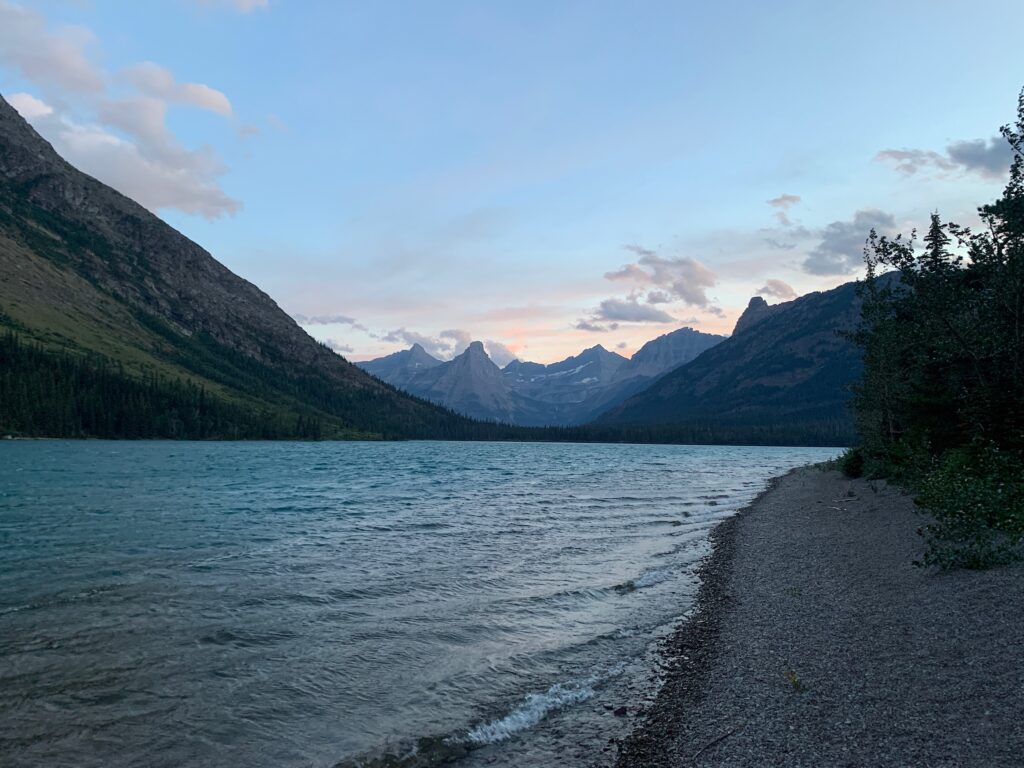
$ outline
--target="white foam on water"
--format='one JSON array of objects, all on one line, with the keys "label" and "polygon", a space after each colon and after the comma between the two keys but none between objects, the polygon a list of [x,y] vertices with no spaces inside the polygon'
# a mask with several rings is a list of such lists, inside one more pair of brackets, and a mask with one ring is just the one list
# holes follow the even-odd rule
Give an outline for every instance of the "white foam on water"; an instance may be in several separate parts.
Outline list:
[{"label": "white foam on water", "polygon": [[479,725],[468,732],[467,740],[479,744],[490,744],[506,740],[519,732],[532,727],[538,723],[550,712],[568,705],[585,701],[594,695],[593,687],[585,684],[576,685],[559,683],[552,686],[544,693],[532,693],[526,696],[524,703],[504,717]]},{"label": "white foam on water", "polygon": [[672,574],[666,570],[651,570],[645,572],[639,577],[632,582],[635,589],[640,589],[656,585],[669,579]]},{"label": "white foam on water", "polygon": [[528,694],[521,705],[502,718],[483,723],[470,730],[466,735],[465,740],[479,745],[492,744],[507,740],[517,733],[535,726],[552,711],[590,699],[595,693],[594,686],[607,679],[622,673],[625,665],[619,664],[604,674],[595,674],[580,682],[570,683],[555,683],[546,692]]}]

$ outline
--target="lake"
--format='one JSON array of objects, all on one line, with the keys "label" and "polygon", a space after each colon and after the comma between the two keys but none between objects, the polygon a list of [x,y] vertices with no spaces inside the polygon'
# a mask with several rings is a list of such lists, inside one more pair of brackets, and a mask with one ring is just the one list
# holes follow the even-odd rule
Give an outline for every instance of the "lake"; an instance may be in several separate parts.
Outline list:
[{"label": "lake", "polygon": [[748,503],[773,475],[837,455],[839,449],[625,445],[455,443],[231,443],[8,441],[0,443],[0,763],[6,766],[325,766],[369,764],[387,753],[417,766],[457,756],[466,765],[537,765],[593,761],[609,738],[626,733],[635,706],[658,689],[657,643],[690,608],[698,585],[693,570],[708,551],[707,534],[716,522]]}]

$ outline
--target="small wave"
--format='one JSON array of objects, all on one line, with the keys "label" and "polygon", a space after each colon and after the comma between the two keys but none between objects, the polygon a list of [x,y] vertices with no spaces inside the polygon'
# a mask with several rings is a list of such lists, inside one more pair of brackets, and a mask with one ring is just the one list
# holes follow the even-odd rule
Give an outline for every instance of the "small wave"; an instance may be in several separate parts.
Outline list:
[{"label": "small wave", "polygon": [[626,593],[650,587],[668,580],[671,576],[671,572],[667,570],[651,570],[645,572],[637,578],[628,581],[615,587],[616,591],[622,593]]},{"label": "small wave", "polygon": [[556,683],[545,692],[528,694],[521,705],[502,718],[483,723],[473,728],[466,734],[465,741],[478,745],[492,744],[507,740],[517,733],[535,726],[551,712],[589,699],[595,695],[594,687],[607,679],[622,674],[625,665],[619,664],[602,674],[595,674],[580,682]]},{"label": "small wave", "polygon": [[538,723],[551,711],[589,699],[595,694],[591,685],[581,684],[576,685],[559,683],[552,686],[544,693],[533,693],[528,695],[522,704],[503,718],[480,724],[468,732],[467,739],[476,744],[490,744],[510,739],[514,734],[532,727]]},{"label": "small wave", "polygon": [[637,589],[653,586],[670,578],[670,572],[665,570],[654,570],[646,572],[633,582]]}]

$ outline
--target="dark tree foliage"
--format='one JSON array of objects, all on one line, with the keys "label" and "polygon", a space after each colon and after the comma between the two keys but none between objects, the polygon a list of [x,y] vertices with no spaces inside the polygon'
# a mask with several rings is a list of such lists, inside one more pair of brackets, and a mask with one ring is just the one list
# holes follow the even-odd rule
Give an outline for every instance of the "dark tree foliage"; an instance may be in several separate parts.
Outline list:
[{"label": "dark tree foliage", "polygon": [[919,248],[917,234],[889,239],[871,232],[865,252],[867,270],[862,325],[854,337],[864,349],[864,376],[854,401],[861,453],[849,462],[869,475],[899,478],[919,488],[919,502],[935,516],[926,562],[944,565],[984,565],[1016,555],[1024,532],[1024,95],[1022,91],[1016,125],[1001,129],[1015,154],[1002,198],[978,209],[983,225],[978,231],[942,221],[935,213]]},{"label": "dark tree foliage", "polygon": [[315,414],[291,415],[262,408],[248,408],[221,400],[191,382],[155,376],[140,380],[127,376],[121,367],[103,360],[47,350],[38,345],[21,341],[13,332],[0,336],[0,434],[16,436],[123,438],[225,439],[321,438],[324,426]]}]

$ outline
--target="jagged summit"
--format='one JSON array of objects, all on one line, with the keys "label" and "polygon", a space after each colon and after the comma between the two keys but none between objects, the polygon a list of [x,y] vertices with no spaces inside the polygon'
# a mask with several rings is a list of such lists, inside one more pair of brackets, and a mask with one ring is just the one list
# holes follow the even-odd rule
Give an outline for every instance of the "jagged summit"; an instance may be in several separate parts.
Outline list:
[{"label": "jagged summit", "polygon": [[779,305],[772,306],[768,304],[764,298],[760,296],[754,296],[749,300],[748,305],[738,319],[733,331],[734,335],[751,327],[772,314]]}]

